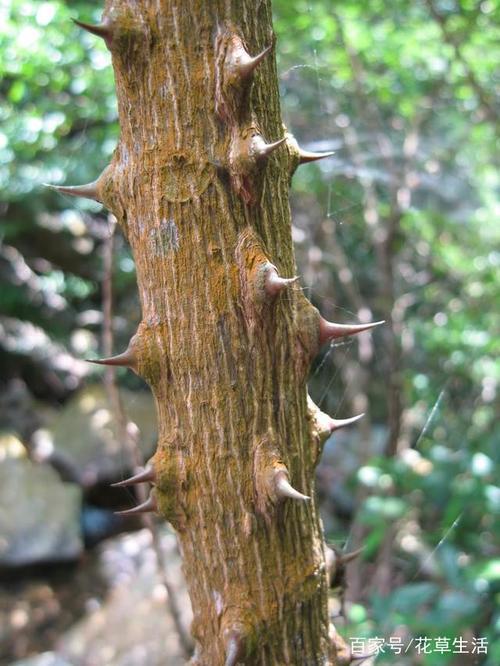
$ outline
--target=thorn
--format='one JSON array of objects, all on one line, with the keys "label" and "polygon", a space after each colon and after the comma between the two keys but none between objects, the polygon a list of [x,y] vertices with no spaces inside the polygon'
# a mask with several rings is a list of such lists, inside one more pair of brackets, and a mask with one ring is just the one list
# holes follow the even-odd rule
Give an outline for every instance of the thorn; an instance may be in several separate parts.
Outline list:
[{"label": "thorn", "polygon": [[149,482],[154,483],[156,476],[154,470],[152,466],[146,468],[140,472],[127,479],[111,484],[111,487],[124,487],[145,482]]},{"label": "thorn", "polygon": [[109,25],[105,23],[97,24],[96,25],[87,23],[76,19],[72,19],[75,24],[81,28],[99,37],[103,38],[107,46],[109,47],[111,43],[112,39],[112,32]]},{"label": "thorn", "polygon": [[278,273],[276,267],[272,265],[267,271],[264,286],[266,292],[269,296],[274,298],[291,284],[295,282],[299,279],[299,276],[295,276],[291,278],[282,278]]},{"label": "thorn", "polygon": [[303,164],[327,158],[335,154],[335,151],[331,151],[327,152],[319,153],[310,152],[299,148],[299,164]]},{"label": "thorn", "polygon": [[332,432],[343,427],[350,425],[358,421],[364,417],[365,413],[362,413],[356,416],[344,419],[330,419],[331,431]]},{"label": "thorn", "polygon": [[144,513],[151,512],[156,512],[158,508],[156,499],[154,495],[150,495],[148,499],[143,503],[131,508],[131,509],[120,511],[115,512],[116,515],[122,515],[126,516]]},{"label": "thorn", "polygon": [[349,664],[357,663],[359,665],[358,666],[364,661],[370,658],[372,658],[377,655],[376,651],[375,651],[371,653],[352,656],[351,657]]},{"label": "thorn", "polygon": [[326,341],[334,339],[357,334],[385,323],[385,320],[365,324],[353,325],[350,324],[346,325],[329,322],[322,317],[320,317],[319,332],[319,339],[320,345],[324,344]]},{"label": "thorn", "polygon": [[286,137],[283,138],[275,142],[268,144],[264,141],[260,135],[256,135],[253,140],[253,149],[255,156],[259,159],[263,159],[268,157],[280,146],[286,141]]},{"label": "thorn", "polygon": [[93,181],[91,183],[79,186],[63,186],[44,183],[43,185],[52,189],[62,194],[66,194],[71,196],[87,198],[101,203],[97,189],[97,185],[98,181]]},{"label": "thorn", "polygon": [[229,635],[225,645],[226,649],[226,653],[225,666],[236,666],[236,665],[242,656],[244,647],[242,637],[238,631],[234,630],[229,633]]},{"label": "thorn", "polygon": [[243,80],[251,76],[254,71],[272,49],[272,44],[266,48],[259,54],[253,57],[250,56],[245,49],[244,55],[240,57],[239,62],[234,66]]},{"label": "thorn", "polygon": [[355,559],[363,552],[364,548],[365,547],[361,547],[349,553],[340,556],[340,563],[341,565],[345,565],[349,563]]},{"label": "thorn", "polygon": [[100,359],[87,359],[88,362],[101,365],[125,367],[134,368],[136,364],[136,358],[134,353],[128,348],[126,351],[120,354],[108,358]]},{"label": "thorn", "polygon": [[276,471],[274,478],[275,488],[277,496],[282,499],[289,498],[299,500],[310,500],[309,496],[304,495],[293,488],[288,480],[288,475],[286,471],[282,469]]}]

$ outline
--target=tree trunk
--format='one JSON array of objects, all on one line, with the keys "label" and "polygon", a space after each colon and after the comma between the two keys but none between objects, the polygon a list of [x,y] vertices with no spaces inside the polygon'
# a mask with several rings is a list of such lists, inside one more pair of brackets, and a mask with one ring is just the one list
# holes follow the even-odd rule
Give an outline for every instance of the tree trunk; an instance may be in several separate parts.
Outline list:
[{"label": "tree trunk", "polygon": [[149,383],[156,401],[159,431],[158,448],[144,476],[154,484],[149,504],[139,510],[154,509],[173,525],[178,534],[194,615],[192,631],[197,647],[191,664],[321,665],[342,663],[337,651],[344,648],[328,623],[325,549],[317,506],[313,499],[314,473],[324,439],[339,425],[307,402],[306,383],[310,362],[324,341],[371,327],[342,327],[324,322],[296,284],[288,193],[290,176],[299,163],[317,158],[302,152],[281,123],[276,66],[272,54],[250,59],[273,43],[270,1],[164,0],[108,0],[101,26],[86,27],[104,38],[112,52],[122,133],[112,163],[83,194],[99,199],[115,214],[130,243],[135,259],[143,319],[126,352],[106,363],[128,365]]}]

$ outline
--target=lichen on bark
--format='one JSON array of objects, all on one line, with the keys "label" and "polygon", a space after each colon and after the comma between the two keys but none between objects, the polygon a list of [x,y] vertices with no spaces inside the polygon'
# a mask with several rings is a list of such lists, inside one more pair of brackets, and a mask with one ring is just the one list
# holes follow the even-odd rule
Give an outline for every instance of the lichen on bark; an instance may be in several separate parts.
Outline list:
[{"label": "lichen on bark", "polygon": [[307,398],[306,383],[311,360],[325,340],[347,334],[324,321],[296,284],[288,193],[290,176],[299,164],[322,157],[303,152],[281,122],[270,1],[174,0],[107,0],[101,26],[91,31],[103,37],[111,51],[116,82],[121,134],[112,162],[94,186],[97,196],[116,216],[130,244],[135,261],[142,312],[141,325],[124,355],[104,363],[128,365],[148,382],[156,400],[159,433],[157,450],[149,464],[147,476],[154,484],[151,506],[175,527],[178,534],[194,615],[192,631],[197,646],[191,664],[214,666],[225,664],[301,665],[337,664],[340,640],[328,621],[325,549],[314,491],[314,472],[324,439],[335,427]]}]

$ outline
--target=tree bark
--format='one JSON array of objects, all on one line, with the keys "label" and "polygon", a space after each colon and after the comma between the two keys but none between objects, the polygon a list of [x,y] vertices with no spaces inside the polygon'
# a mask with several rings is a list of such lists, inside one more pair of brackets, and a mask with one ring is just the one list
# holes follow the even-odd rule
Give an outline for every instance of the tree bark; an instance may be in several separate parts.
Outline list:
[{"label": "tree bark", "polygon": [[[314,492],[314,472],[323,441],[337,425],[307,400],[306,381],[311,360],[326,339],[359,332],[369,326],[344,329],[325,323],[296,284],[288,193],[290,176],[300,162],[310,161],[281,123],[275,57],[262,52],[273,43],[270,1],[174,0],[107,0],[102,25],[90,29],[104,38],[113,56],[121,134],[112,163],[85,194],[101,200],[116,216],[134,252],[143,321],[125,353],[105,364],[127,364],[149,383],[156,401],[159,432],[158,447],[145,475],[154,485],[147,509],[155,509],[177,529],[194,615],[192,631],[197,646],[191,664],[214,666],[221,664],[298,665],[341,664],[345,646],[328,622],[325,547]],[[263,53],[255,62],[248,56]]]}]

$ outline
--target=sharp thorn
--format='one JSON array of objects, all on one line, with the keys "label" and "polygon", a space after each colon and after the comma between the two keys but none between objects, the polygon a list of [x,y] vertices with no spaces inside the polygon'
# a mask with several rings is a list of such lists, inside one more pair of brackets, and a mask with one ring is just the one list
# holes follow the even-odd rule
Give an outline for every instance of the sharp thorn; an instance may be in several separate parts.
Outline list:
[{"label": "sharp thorn", "polygon": [[340,558],[340,563],[343,565],[347,564],[357,558],[363,552],[364,548],[365,547],[361,547],[349,553],[341,555]]},{"label": "sharp thorn", "polygon": [[241,634],[237,631],[231,631],[225,644],[226,649],[226,653],[225,666],[235,666],[243,655],[244,646]]},{"label": "sharp thorn", "polygon": [[358,421],[364,417],[365,413],[362,413],[356,416],[344,419],[335,419],[331,418],[330,420],[331,428],[331,432],[341,428],[352,424]]},{"label": "sharp thorn", "polygon": [[266,48],[259,54],[253,57],[249,56],[243,61],[238,64],[237,68],[238,72],[242,78],[248,78],[254,71],[257,67],[268,54],[272,49],[272,44]]},{"label": "sharp thorn", "polygon": [[278,470],[275,475],[274,479],[276,492],[279,498],[289,498],[299,500],[310,500],[310,497],[303,494],[294,489],[289,482],[287,473],[283,470]]},{"label": "sharp thorn", "polygon": [[71,196],[87,198],[101,203],[97,189],[97,180],[91,183],[79,186],[64,186],[49,184],[44,184],[44,186],[48,187],[62,194],[66,194]]},{"label": "sharp thorn", "polygon": [[321,153],[317,153],[306,151],[300,148],[299,149],[299,164],[303,164],[323,159],[331,156],[335,154],[334,151],[325,152]]},{"label": "sharp thorn", "polygon": [[111,484],[112,487],[124,487],[136,484],[148,482],[154,483],[156,476],[153,467],[146,467],[145,469],[129,478],[115,483]]},{"label": "sharp thorn", "polygon": [[112,32],[109,26],[105,24],[90,24],[76,19],[72,19],[75,24],[81,28],[99,37],[103,38],[107,45],[109,46],[112,38]]},{"label": "sharp thorn", "polygon": [[120,511],[115,512],[116,515],[122,515],[127,516],[150,512],[156,512],[158,507],[157,502],[154,495],[150,495],[148,499],[143,503],[131,508],[131,509]]},{"label": "sharp thorn", "polygon": [[88,362],[101,365],[112,366],[125,367],[134,368],[136,363],[136,359],[134,354],[128,349],[122,353],[112,357],[101,359],[87,359]]},{"label": "sharp thorn", "polygon": [[285,289],[291,284],[297,281],[300,277],[296,276],[289,278],[283,278],[279,275],[275,266],[271,266],[267,272],[265,279],[265,283],[264,287],[267,294],[272,297],[276,297],[279,293]]},{"label": "sharp thorn", "polygon": [[367,659],[375,657],[377,653],[374,651],[375,652],[360,655],[352,656],[350,661],[349,664],[357,663],[359,665],[360,664]]},{"label": "sharp thorn", "polygon": [[257,156],[259,159],[266,158],[271,154],[280,146],[286,141],[286,137],[275,142],[268,144],[264,143],[263,141],[259,143],[257,150]]},{"label": "sharp thorn", "polygon": [[357,334],[383,324],[386,322],[384,320],[365,324],[353,325],[349,324],[347,325],[330,322],[321,317],[319,327],[319,341],[321,345],[330,340]]}]

